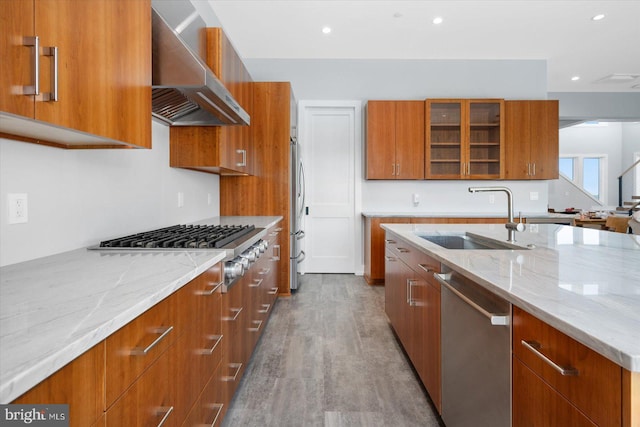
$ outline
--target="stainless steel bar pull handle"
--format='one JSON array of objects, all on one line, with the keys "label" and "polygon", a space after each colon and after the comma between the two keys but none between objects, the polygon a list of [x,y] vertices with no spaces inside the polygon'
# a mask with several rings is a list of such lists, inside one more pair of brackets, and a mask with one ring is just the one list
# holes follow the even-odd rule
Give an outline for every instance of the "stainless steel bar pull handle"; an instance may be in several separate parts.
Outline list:
[{"label": "stainless steel bar pull handle", "polygon": [[270,308],[271,304],[261,304],[263,308],[263,309],[257,311],[262,314],[268,313],[268,312]]},{"label": "stainless steel bar pull handle", "polygon": [[435,271],[430,267],[426,265],[422,264],[418,264],[419,267],[423,270],[428,273],[433,272]]},{"label": "stainless steel bar pull handle", "polygon": [[242,363],[230,363],[228,368],[236,369],[236,373],[232,376],[228,376],[222,377],[223,382],[224,381],[236,381],[238,375],[242,367]]},{"label": "stainless steel bar pull handle", "polygon": [[249,284],[248,287],[253,288],[260,287],[263,281],[263,279],[255,279],[254,278],[253,283]]},{"label": "stainless steel bar pull handle", "polygon": [[577,369],[572,367],[563,367],[559,365],[555,362],[550,359],[540,351],[541,347],[540,343],[535,341],[531,341],[521,340],[521,344],[532,352],[559,373],[564,376],[577,376],[579,373]]},{"label": "stainless steel bar pull handle", "polygon": [[29,37],[23,37],[23,46],[30,47],[32,48],[32,64],[33,70],[32,81],[33,85],[23,86],[23,95],[39,95],[39,49],[39,36],[31,36]]},{"label": "stainless steel bar pull handle", "polygon": [[412,293],[412,289],[416,280],[412,279],[407,279],[408,291],[408,296],[407,301],[408,305],[413,306],[417,305],[416,304],[413,300]]},{"label": "stainless steel bar pull handle", "polygon": [[131,349],[130,354],[137,356],[145,356],[161,341],[175,328],[171,326],[166,328],[159,328],[152,331],[155,333],[160,334],[154,341],[145,348],[137,347]]},{"label": "stainless steel bar pull handle", "polygon": [[395,163],[392,163],[392,174],[390,175],[395,176],[396,167]]},{"label": "stainless steel bar pull handle", "polygon": [[215,341],[214,345],[210,348],[201,350],[200,353],[204,355],[212,355],[218,345],[222,340],[223,339],[223,335],[213,335],[208,337],[209,340],[215,340]]},{"label": "stainless steel bar pull handle", "polygon": [[216,403],[212,404],[206,405],[209,409],[216,410],[216,413],[214,417],[212,422],[208,424],[211,427],[212,427],[216,424],[224,406],[223,404],[219,403]]},{"label": "stainless steel bar pull handle", "polygon": [[198,295],[210,296],[214,294],[223,284],[225,282],[221,282],[213,285],[208,285],[213,287],[212,288],[212,289],[208,291],[200,291],[199,290]]},{"label": "stainless steel bar pull handle", "polygon": [[396,164],[396,176],[400,176],[400,164],[398,164],[400,163]]},{"label": "stainless steel bar pull handle", "polygon": [[160,422],[157,426],[158,427],[162,427],[172,412],[173,412],[174,408],[173,406],[169,407],[160,407],[156,409],[156,415],[159,416],[163,414],[164,414]]},{"label": "stainless steel bar pull handle", "polygon": [[237,320],[238,316],[239,316],[243,309],[242,307],[240,308],[231,308],[230,311],[236,314],[232,317],[226,317],[222,320],[229,321],[233,321]]},{"label": "stainless steel bar pull handle", "polygon": [[51,79],[52,91],[47,93],[43,93],[43,101],[51,101],[56,102],[59,100],[58,95],[58,47],[55,46],[51,47],[43,47],[43,55],[52,57],[51,72]]},{"label": "stainless steel bar pull handle", "polygon": [[462,293],[448,282],[450,278],[451,274],[449,273],[446,274],[434,273],[434,278],[463,301],[490,320],[492,325],[509,325],[509,314],[492,313]]},{"label": "stainless steel bar pull handle", "polygon": [[272,288],[271,289],[268,293],[270,295],[276,295],[278,292],[278,288],[276,287]]},{"label": "stainless steel bar pull handle", "polygon": [[260,329],[263,322],[262,320],[253,320],[252,323],[257,326],[252,328],[248,328],[249,331],[254,332],[258,332]]},{"label": "stainless steel bar pull handle", "polygon": [[241,154],[241,161],[240,163],[236,163],[236,166],[241,167],[245,167],[247,164],[247,154],[246,150],[242,149],[238,149],[237,148],[236,153]]}]

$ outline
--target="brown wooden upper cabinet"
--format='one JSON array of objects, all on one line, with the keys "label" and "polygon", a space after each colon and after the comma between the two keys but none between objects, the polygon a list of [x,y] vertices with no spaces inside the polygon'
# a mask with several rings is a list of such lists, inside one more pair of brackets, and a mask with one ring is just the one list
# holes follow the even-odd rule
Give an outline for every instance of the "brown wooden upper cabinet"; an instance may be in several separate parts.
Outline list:
[{"label": "brown wooden upper cabinet", "polygon": [[424,179],[424,101],[369,101],[367,107],[367,116],[366,179],[385,179],[418,180]]},{"label": "brown wooden upper cabinet", "polygon": [[0,135],[9,138],[67,148],[82,148],[151,147],[151,0],[94,0],[90,1],[68,0],[2,0],[0,11],[0,54],[3,64],[0,74]]},{"label": "brown wooden upper cabinet", "polygon": [[559,108],[557,100],[524,100],[522,101],[505,101],[506,131],[506,158],[505,179],[537,180],[557,179],[559,175],[558,159],[559,155]]},{"label": "brown wooden upper cabinet", "polygon": [[426,129],[425,148],[425,175],[427,179],[499,179],[503,176],[504,160],[504,101],[500,99],[439,99],[426,101],[425,116]]},{"label": "brown wooden upper cabinet", "polygon": [[[249,126],[197,126],[192,127],[170,127],[170,166],[197,170],[224,175],[250,175],[254,173],[251,138]],[[251,114],[252,100],[252,79],[241,59],[224,33],[221,28],[206,28],[207,47],[206,52],[206,61],[208,66],[245,110]]]}]

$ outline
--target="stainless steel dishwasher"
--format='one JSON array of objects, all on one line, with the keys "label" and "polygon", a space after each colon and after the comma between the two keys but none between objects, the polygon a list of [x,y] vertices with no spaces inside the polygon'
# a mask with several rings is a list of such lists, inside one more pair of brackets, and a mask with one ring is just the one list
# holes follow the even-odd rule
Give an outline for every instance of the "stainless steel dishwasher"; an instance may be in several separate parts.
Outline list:
[{"label": "stainless steel dishwasher", "polygon": [[442,418],[447,427],[476,426],[498,427],[511,425],[511,303],[498,297],[460,274],[453,272],[433,274],[441,284],[441,340],[442,362]]}]

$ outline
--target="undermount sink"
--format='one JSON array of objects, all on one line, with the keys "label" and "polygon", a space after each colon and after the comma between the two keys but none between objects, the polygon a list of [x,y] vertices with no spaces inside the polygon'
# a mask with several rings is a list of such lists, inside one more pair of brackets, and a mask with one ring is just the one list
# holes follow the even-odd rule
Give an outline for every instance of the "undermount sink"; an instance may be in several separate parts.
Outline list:
[{"label": "undermount sink", "polygon": [[462,234],[416,234],[420,237],[447,249],[470,250],[503,250],[524,249],[528,249],[528,248],[468,233]]}]

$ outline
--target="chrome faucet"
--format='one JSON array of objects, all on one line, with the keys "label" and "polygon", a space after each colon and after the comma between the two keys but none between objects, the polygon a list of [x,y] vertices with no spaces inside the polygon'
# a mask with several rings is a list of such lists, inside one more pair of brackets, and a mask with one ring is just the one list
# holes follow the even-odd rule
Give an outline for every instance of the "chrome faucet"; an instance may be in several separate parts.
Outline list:
[{"label": "chrome faucet", "polygon": [[517,223],[514,222],[513,203],[513,197],[512,193],[510,189],[506,187],[469,187],[468,191],[472,193],[481,192],[504,192],[507,194],[508,212],[508,221],[505,225],[508,231],[508,242],[512,243],[516,243],[515,234],[516,231],[525,231],[525,225],[521,221],[521,215]]}]

